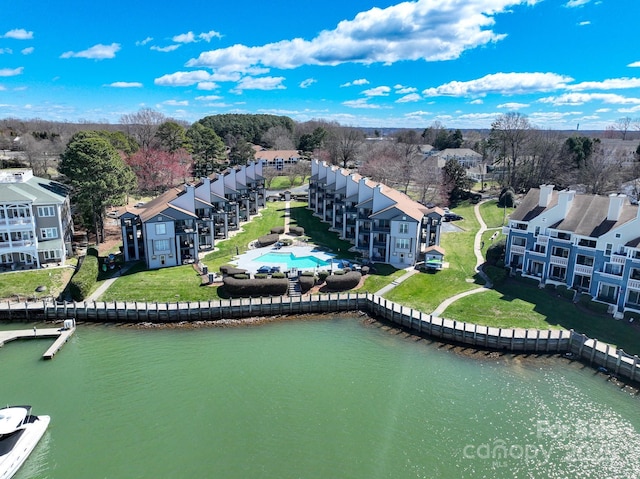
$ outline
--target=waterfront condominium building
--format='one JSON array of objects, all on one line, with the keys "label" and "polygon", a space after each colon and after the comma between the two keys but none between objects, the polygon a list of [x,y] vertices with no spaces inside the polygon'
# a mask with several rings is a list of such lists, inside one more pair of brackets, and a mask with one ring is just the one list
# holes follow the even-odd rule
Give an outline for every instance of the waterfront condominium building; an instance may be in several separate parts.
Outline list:
[{"label": "waterfront condominium building", "polygon": [[197,182],[170,189],[145,205],[128,208],[119,216],[125,261],[144,259],[149,269],[154,269],[196,262],[199,253],[213,249],[216,240],[228,238],[230,231],[238,229],[241,222],[247,221],[265,205],[264,181],[261,163],[253,162],[246,165],[229,169],[222,173],[216,173]]},{"label": "waterfront condominium building", "polygon": [[65,259],[72,251],[73,224],[71,216],[70,202],[68,190],[60,183],[47,179],[35,177],[30,169],[2,169],[0,173],[0,269],[7,270],[30,268],[39,268],[50,263],[64,264]]},{"label": "waterfront condominium building", "polygon": [[442,261],[445,251],[439,246],[440,238],[440,229],[444,212],[439,208],[428,208],[410,198],[406,195],[381,183],[377,183],[350,171],[313,159],[311,176],[309,184],[309,208],[323,221],[330,224],[332,230],[337,232],[341,238],[350,241],[363,257],[373,262],[388,263],[396,267],[403,268],[425,261],[436,259]]},{"label": "waterfront condominium building", "polygon": [[625,195],[613,194],[605,196],[576,194],[573,190],[555,191],[553,185],[542,185],[529,191],[510,217],[509,224],[502,230],[507,236],[505,262],[512,272],[539,280],[541,285],[548,284],[565,285],[579,293],[589,294],[593,300],[609,304],[609,311],[616,317],[623,317],[625,312],[640,313],[640,208],[630,203]]}]

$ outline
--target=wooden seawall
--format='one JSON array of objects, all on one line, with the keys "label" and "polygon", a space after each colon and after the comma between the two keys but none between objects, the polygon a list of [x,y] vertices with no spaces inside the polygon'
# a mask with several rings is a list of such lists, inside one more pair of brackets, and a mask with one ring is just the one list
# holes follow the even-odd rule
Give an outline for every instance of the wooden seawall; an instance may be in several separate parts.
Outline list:
[{"label": "wooden seawall", "polygon": [[640,367],[637,356],[630,356],[622,351],[573,331],[508,328],[494,328],[432,316],[395,303],[370,293],[333,293],[310,296],[250,298],[200,302],[169,303],[115,302],[66,303],[61,305],[45,301],[18,305],[9,303],[0,304],[0,317],[12,320],[59,320],[74,317],[77,321],[98,322],[173,322],[210,321],[251,317],[361,311],[445,342],[452,342],[484,349],[528,353],[566,353],[586,361],[591,365],[605,368],[613,374],[636,381],[640,380]]}]

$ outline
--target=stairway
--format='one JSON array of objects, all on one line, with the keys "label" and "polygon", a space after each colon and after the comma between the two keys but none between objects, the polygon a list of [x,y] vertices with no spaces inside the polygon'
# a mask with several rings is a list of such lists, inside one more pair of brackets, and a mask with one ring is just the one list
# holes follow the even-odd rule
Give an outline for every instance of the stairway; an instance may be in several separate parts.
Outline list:
[{"label": "stairway", "polygon": [[293,269],[288,274],[289,285],[288,290],[288,295],[292,297],[295,296],[301,296],[301,287],[298,278],[298,274],[297,270]]}]

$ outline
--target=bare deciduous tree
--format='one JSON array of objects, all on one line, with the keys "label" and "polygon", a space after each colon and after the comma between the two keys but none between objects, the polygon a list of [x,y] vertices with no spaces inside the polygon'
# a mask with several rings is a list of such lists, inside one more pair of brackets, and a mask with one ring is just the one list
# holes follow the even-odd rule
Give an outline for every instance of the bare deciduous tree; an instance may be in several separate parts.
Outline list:
[{"label": "bare deciduous tree", "polygon": [[135,113],[122,115],[119,122],[127,127],[127,133],[135,139],[142,149],[149,149],[155,146],[154,141],[159,126],[166,121],[165,115],[159,112],[149,108],[144,108]]}]

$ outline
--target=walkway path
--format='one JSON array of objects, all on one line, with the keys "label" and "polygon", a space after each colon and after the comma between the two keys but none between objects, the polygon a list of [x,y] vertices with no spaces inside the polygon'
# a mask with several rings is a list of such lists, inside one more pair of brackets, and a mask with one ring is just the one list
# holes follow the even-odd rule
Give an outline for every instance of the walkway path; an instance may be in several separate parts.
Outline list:
[{"label": "walkway path", "polygon": [[106,291],[116,280],[119,277],[132,267],[136,263],[131,262],[126,264],[117,272],[110,278],[104,281],[90,296],[85,299],[86,302],[97,301],[100,297],[100,296],[106,292]]},{"label": "walkway path", "polygon": [[407,279],[413,275],[419,272],[413,265],[409,267],[405,268],[406,273],[389,284],[374,293],[379,296],[381,296],[385,294],[394,288],[399,284]]},{"label": "walkway path", "polygon": [[482,235],[488,228],[481,215],[480,210],[480,206],[490,200],[483,200],[474,206],[474,213],[480,225],[480,227],[474,238],[474,253],[476,257],[476,262],[475,271],[484,279],[485,283],[483,286],[467,291],[458,294],[444,300],[431,314],[435,316],[440,317],[449,305],[461,298],[474,294],[487,291],[491,289],[493,285],[489,278],[482,269],[482,266],[485,260],[482,251]]}]

